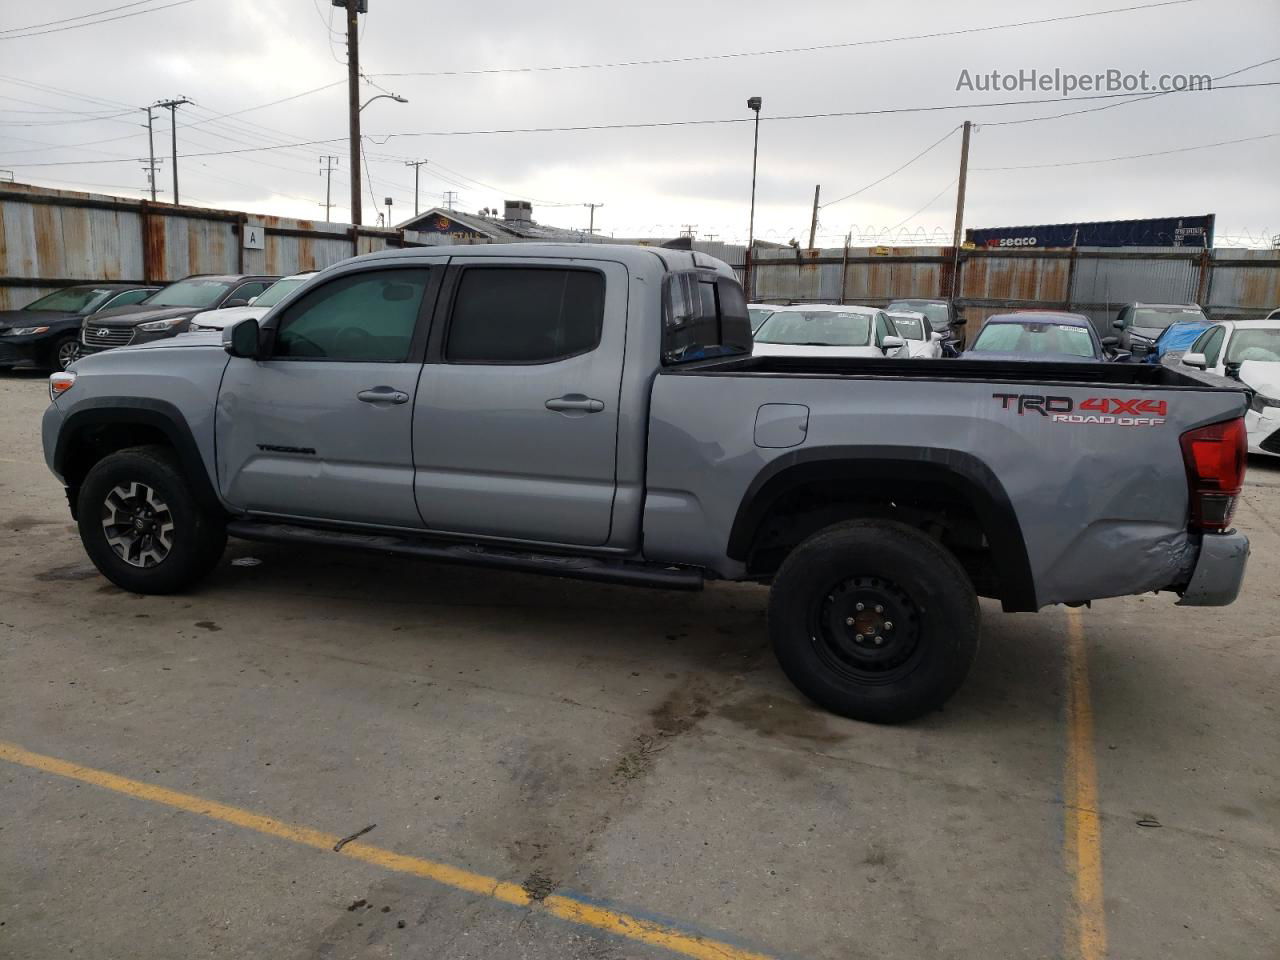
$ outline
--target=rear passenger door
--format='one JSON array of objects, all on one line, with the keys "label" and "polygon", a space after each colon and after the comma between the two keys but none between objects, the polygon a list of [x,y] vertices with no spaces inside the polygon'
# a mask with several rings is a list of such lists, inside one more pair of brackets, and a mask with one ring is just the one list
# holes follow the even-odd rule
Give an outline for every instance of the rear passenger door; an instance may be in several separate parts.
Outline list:
[{"label": "rear passenger door", "polygon": [[418,390],[413,426],[416,502],[427,528],[443,532],[579,545],[601,545],[609,539],[614,493],[620,388],[627,317],[628,274],[623,264],[582,259],[533,259],[514,263],[476,257],[452,259]]}]

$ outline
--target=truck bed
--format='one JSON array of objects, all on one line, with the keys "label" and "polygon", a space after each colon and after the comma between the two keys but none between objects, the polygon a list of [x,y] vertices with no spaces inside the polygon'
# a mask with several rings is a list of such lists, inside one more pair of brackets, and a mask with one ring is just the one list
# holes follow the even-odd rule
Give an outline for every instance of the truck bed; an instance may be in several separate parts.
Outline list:
[{"label": "truck bed", "polygon": [[745,375],[777,376],[784,375],[829,377],[838,376],[879,379],[917,379],[944,382],[978,382],[1125,386],[1133,388],[1190,389],[1233,389],[1227,385],[1204,379],[1159,364],[1085,362],[1075,363],[1026,361],[1020,362],[959,359],[886,359],[753,356],[709,360],[663,370],[664,375]]}]

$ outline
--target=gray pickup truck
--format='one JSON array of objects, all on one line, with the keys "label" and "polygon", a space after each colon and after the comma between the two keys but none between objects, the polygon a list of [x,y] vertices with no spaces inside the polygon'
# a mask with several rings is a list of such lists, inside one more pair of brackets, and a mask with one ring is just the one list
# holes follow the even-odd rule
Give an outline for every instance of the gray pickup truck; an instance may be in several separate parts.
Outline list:
[{"label": "gray pickup truck", "polygon": [[752,357],[747,305],[729,266],[694,252],[606,245],[526,245],[388,251],[345,261],[318,274],[258,321],[88,357],[49,379],[52,402],[42,422],[46,460],[65,487],[86,551],[103,575],[130,592],[163,593],[189,588],[219,562],[227,538],[336,547],[658,588],[699,588],[707,578],[770,583],[769,632],[783,670],[806,695],[834,712],[875,722],[903,721],[941,705],[962,681],[978,649],[979,596],[995,598],[1007,612],[1166,589],[1193,606],[1231,603],[1243,578],[1249,542],[1230,525],[1243,478],[1246,397],[1158,366],[923,360]]}]

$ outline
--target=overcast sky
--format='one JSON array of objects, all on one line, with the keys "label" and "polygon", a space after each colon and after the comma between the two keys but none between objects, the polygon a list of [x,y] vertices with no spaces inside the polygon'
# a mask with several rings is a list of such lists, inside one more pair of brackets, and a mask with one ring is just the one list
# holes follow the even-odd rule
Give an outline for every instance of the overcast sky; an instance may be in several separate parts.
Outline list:
[{"label": "overcast sky", "polygon": [[[460,136],[456,131],[747,118],[746,97],[763,96],[755,234],[770,240],[806,239],[815,183],[830,202],[882,178],[968,119],[974,121],[965,225],[984,226],[1217,213],[1219,237],[1262,242],[1280,230],[1280,137],[1118,162],[999,171],[985,168],[1072,163],[1280,133],[1280,86],[1223,90],[1226,84],[1280,82],[1280,60],[1219,81],[1217,90],[1163,96],[1072,116],[1016,124],[1002,123],[1119,103],[1112,99],[993,108],[984,102],[1052,97],[1054,92],[956,90],[961,73],[1039,71],[1224,74],[1280,56],[1280,1],[1202,0],[1069,21],[886,43],[866,42],[1134,6],[1145,0],[1083,0],[1048,4],[911,2],[654,0],[630,5],[572,0],[451,4],[409,0],[370,0],[361,38],[361,67],[377,84],[410,100],[373,102],[362,114],[372,183],[364,189],[365,223],[373,223],[383,196],[394,197],[393,222],[413,213],[413,173],[404,160],[427,159],[421,175],[423,209],[455,189],[460,210],[473,211],[515,197],[532,199],[539,222],[585,228],[588,202],[602,203],[595,225],[618,236],[672,236],[687,224],[726,240],[746,240],[751,173],[752,123]],[[340,157],[333,180],[334,220],[348,219],[344,15],[321,0],[194,0],[155,11],[174,0],[51,0],[39,5],[4,2],[0,19],[0,166],[22,181],[129,196],[144,196],[147,137],[142,112],[125,112],[161,98],[186,96],[196,103],[179,109],[179,155],[331,139],[330,143],[178,160],[183,202],[322,220],[325,179],[317,172],[322,154]],[[818,237],[833,245],[846,234],[946,242],[953,221],[960,142],[958,130],[911,165],[857,196],[821,209]],[[855,42],[865,45],[824,50],[594,69],[427,76],[402,75],[707,56]],[[107,9],[123,19],[33,37],[14,29]],[[168,111],[157,112],[160,200],[171,199]],[[954,105],[964,109],[788,120],[770,116]],[[330,88],[263,109],[246,109],[332,83]],[[365,83],[362,99],[380,91]]]}]

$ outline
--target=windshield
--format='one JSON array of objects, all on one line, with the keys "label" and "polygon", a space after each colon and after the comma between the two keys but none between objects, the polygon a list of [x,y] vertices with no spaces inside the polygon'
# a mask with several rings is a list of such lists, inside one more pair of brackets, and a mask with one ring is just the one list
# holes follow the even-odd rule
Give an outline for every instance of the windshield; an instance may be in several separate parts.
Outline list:
[{"label": "windshield", "polygon": [[1247,330],[1237,329],[1230,341],[1225,362],[1234,363],[1249,361],[1280,362],[1280,329],[1257,329]]},{"label": "windshield", "polygon": [[252,304],[256,307],[268,307],[273,306],[294,290],[311,278],[307,278],[288,278],[277,281],[259,296]]},{"label": "windshield", "polygon": [[755,336],[756,342],[801,345],[836,346],[866,346],[870,344],[871,318],[868,314],[828,311],[784,310],[775,312],[765,321]]},{"label": "windshield", "polygon": [[83,313],[91,311],[115,291],[91,286],[75,286],[58,290],[27,305],[22,309],[27,310]]},{"label": "windshield", "polygon": [[922,341],[926,338],[923,329],[924,324],[921,319],[897,314],[890,314],[889,316],[898,334],[908,339]]},{"label": "windshield", "polygon": [[1095,358],[1095,353],[1092,341],[1087,330],[1081,327],[1055,324],[1034,323],[1001,322],[985,326],[971,349],[972,352],[991,352],[1033,354],[1053,354]]},{"label": "windshield", "polygon": [[1206,320],[1200,308],[1190,307],[1165,307],[1161,308],[1141,307],[1134,310],[1131,325],[1135,327],[1163,330],[1176,321],[1197,320]]},{"label": "windshield", "polygon": [[179,307],[208,307],[213,305],[231,285],[232,281],[197,278],[191,278],[171,284],[142,302],[145,306],[154,307],[174,306]]},{"label": "windshield", "polygon": [[933,332],[945,332],[949,322],[949,309],[946,303],[934,303],[911,300],[903,300],[890,303],[886,309],[890,312],[899,311],[915,312],[924,314]]},{"label": "windshield", "polygon": [[758,330],[763,323],[775,311],[771,308],[748,308],[750,324],[753,332]]}]

